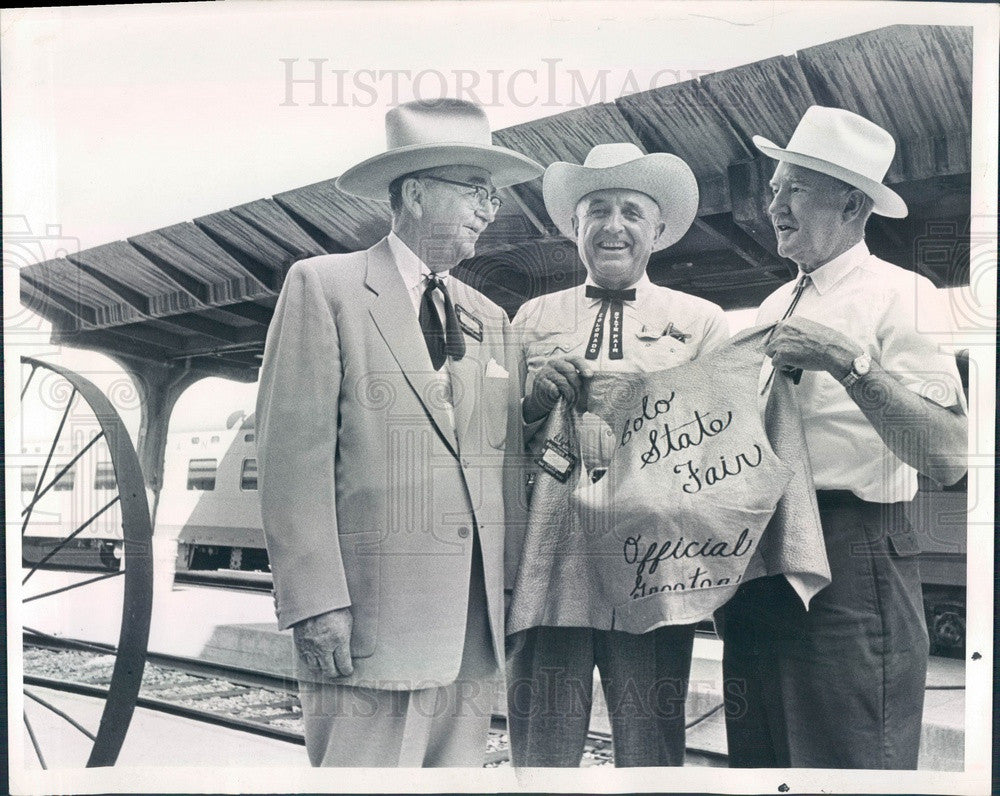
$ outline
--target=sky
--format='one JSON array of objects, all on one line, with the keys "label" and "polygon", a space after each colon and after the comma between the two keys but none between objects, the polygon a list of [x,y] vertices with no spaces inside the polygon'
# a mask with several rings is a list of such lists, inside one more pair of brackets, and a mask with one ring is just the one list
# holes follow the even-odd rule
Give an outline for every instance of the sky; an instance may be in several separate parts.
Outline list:
[{"label": "sky", "polygon": [[[232,2],[5,10],[2,17],[2,68],[5,324],[9,353],[40,353],[91,375],[100,383],[118,379],[119,369],[100,355],[59,349],[48,344],[48,325],[18,306],[17,269],[30,262],[120,239],[331,177],[384,147],[384,112],[395,102],[460,93],[483,103],[494,129],[796,50],[894,23],[968,23],[974,11],[956,4],[847,2],[600,3]],[[176,417],[189,417],[211,396],[220,416],[252,405],[254,387],[208,380],[194,386],[181,400]]]}]

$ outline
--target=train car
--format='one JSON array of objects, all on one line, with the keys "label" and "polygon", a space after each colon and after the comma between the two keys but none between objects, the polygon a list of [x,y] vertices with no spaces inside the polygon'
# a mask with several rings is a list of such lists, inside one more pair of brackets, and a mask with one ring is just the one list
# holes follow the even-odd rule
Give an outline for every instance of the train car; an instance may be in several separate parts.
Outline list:
[{"label": "train car", "polygon": [[123,549],[121,519],[117,498],[117,483],[113,464],[106,446],[92,443],[99,434],[96,425],[71,423],[54,449],[49,441],[23,443],[20,458],[14,471],[19,473],[20,513],[24,526],[22,534],[22,565],[27,568],[82,570],[120,570]]},{"label": "train car", "polygon": [[259,500],[257,490],[257,467],[253,415],[243,416],[239,413],[230,418],[225,431],[176,432],[169,438],[156,532],[160,536],[176,535],[178,541],[176,571],[181,574],[214,572],[247,573],[266,573],[270,571],[261,523]]}]

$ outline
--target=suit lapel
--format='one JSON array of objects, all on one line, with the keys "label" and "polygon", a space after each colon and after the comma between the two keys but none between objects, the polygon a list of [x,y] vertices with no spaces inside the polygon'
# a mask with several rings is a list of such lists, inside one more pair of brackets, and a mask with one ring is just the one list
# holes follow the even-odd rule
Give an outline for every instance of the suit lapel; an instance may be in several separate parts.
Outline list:
[{"label": "suit lapel", "polygon": [[383,240],[367,252],[365,285],[377,295],[370,308],[371,316],[407,381],[424,407],[440,434],[456,456],[458,449],[455,432],[444,408],[438,406],[433,398],[437,392],[432,384],[436,379],[411,302],[393,258],[387,240]]}]

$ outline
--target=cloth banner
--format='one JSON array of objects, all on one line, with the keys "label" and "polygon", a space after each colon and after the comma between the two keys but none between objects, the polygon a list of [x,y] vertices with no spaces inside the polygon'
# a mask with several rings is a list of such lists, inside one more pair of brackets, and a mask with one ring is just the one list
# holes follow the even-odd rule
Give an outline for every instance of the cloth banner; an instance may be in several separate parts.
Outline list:
[{"label": "cloth banner", "polygon": [[574,413],[560,400],[541,431],[546,444],[537,462],[527,527],[519,541],[520,552],[507,621],[508,635],[537,625],[578,626],[642,633],[666,624],[688,624],[705,620],[733,595],[741,582],[765,575],[784,574],[805,604],[831,581],[800,416],[790,379],[780,374],[775,378],[762,422],[758,384],[768,326],[741,332],[720,349],[682,366],[653,373],[594,375],[586,394],[587,409],[608,423],[618,442],[606,473],[594,483],[582,465]]}]

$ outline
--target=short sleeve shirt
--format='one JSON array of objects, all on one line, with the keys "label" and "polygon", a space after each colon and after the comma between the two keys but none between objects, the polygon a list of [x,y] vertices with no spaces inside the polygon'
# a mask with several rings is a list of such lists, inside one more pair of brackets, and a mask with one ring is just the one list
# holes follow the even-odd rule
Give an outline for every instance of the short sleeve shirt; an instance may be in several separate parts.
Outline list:
[{"label": "short sleeve shirt", "polygon": [[[687,362],[719,346],[729,338],[728,322],[722,309],[709,301],[654,284],[645,275],[635,284],[636,300],[623,303],[622,336],[622,359],[609,359],[610,318],[606,318],[603,339],[597,358],[591,361],[595,372],[610,373],[651,372],[668,369]],[[526,367],[525,396],[532,391],[535,373],[549,359],[568,356],[584,357],[602,300],[587,297],[583,286],[541,296],[524,303],[512,323]],[[606,467],[615,448],[613,432],[601,418],[591,413],[584,413],[579,424],[580,439],[584,463],[588,470]],[[539,450],[544,443],[537,432],[542,422],[526,425],[525,438],[533,452]]]},{"label": "short sleeve shirt", "polygon": [[[944,407],[966,407],[954,355],[942,350],[935,337],[945,341],[953,334],[953,326],[942,295],[927,278],[874,257],[863,240],[843,254],[810,273],[810,279],[793,313],[835,329],[854,341],[907,388]],[[865,501],[885,503],[909,501],[917,490],[916,471],[893,455],[840,382],[827,372],[805,371],[796,389],[803,417],[806,439],[816,489],[849,490]],[[758,323],[778,322],[790,302],[796,282],[789,282],[770,295],[758,309]],[[770,371],[769,362],[762,372],[762,380]]]}]

